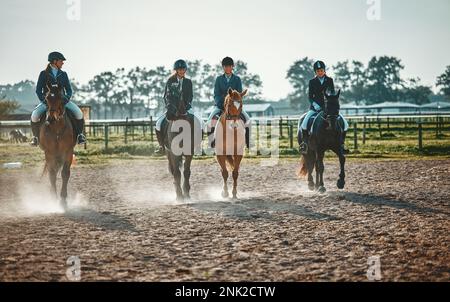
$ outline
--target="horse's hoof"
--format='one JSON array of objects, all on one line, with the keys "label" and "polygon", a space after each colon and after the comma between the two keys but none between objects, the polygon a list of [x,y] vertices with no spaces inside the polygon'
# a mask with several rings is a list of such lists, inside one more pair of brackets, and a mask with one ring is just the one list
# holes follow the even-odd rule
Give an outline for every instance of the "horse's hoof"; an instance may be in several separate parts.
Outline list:
[{"label": "horse's hoof", "polygon": [[183,196],[177,196],[176,201],[179,202],[183,202],[184,200]]},{"label": "horse's hoof", "polygon": [[237,195],[234,195],[232,198],[233,201],[237,201],[238,200]]},{"label": "horse's hoof", "polygon": [[317,190],[318,193],[322,194],[326,192],[326,188],[324,186],[320,186]]},{"label": "horse's hoof", "polygon": [[308,184],[308,188],[310,191],[314,191],[315,190],[315,186],[313,182],[312,184]]},{"label": "horse's hoof", "polygon": [[228,198],[229,197],[229,193],[224,191],[223,191],[221,195],[222,195],[223,198]]},{"label": "horse's hoof", "polygon": [[188,194],[186,194],[183,196],[184,200],[190,200],[191,198],[192,197]]},{"label": "horse's hoof", "polygon": [[60,204],[60,205],[63,209],[65,212],[68,208],[67,201],[66,199],[61,199]]},{"label": "horse's hoof", "polygon": [[340,189],[344,189],[345,185],[345,180],[341,179],[340,178],[337,182],[337,188]]}]

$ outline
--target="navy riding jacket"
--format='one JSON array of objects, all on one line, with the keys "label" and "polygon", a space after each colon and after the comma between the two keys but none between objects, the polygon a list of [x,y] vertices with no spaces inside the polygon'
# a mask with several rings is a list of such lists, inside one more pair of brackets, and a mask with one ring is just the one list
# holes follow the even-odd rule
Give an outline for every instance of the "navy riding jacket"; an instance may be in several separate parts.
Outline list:
[{"label": "navy riding jacket", "polygon": [[318,77],[316,77],[309,82],[309,100],[311,104],[310,109],[314,110],[312,103],[315,102],[322,108],[324,108],[324,104],[325,96],[324,94],[326,91],[331,94],[334,94],[335,92],[334,82],[332,78],[325,75],[323,85],[320,81]]},{"label": "navy riding jacket", "polygon": [[224,102],[225,98],[228,93],[228,89],[230,88],[235,90],[239,92],[242,92],[242,83],[240,77],[239,77],[234,74],[232,74],[230,79],[231,80],[227,81],[225,74],[216,78],[214,92],[214,96],[215,106],[221,109],[222,111],[224,108]]},{"label": "navy riding jacket", "polygon": [[72,96],[73,92],[67,73],[59,69],[55,78],[49,70],[48,74],[46,70],[43,70],[40,74],[36,86],[36,93],[38,97],[41,102],[45,102],[45,97],[48,91],[47,85],[50,86],[53,84],[58,84],[61,88],[62,86],[64,91],[65,102],[68,102]]}]

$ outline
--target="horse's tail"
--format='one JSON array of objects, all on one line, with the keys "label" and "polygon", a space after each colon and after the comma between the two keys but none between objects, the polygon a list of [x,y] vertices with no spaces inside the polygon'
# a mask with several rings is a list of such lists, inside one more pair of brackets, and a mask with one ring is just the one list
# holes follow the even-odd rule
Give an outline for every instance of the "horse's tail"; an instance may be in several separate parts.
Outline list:
[{"label": "horse's tail", "polygon": [[234,168],[234,163],[233,156],[229,155],[227,156],[226,157],[226,161],[228,164],[231,170],[235,169]]},{"label": "horse's tail", "polygon": [[305,177],[307,175],[307,171],[306,160],[304,155],[302,155],[300,163],[300,166],[297,172],[297,176],[301,178]]}]

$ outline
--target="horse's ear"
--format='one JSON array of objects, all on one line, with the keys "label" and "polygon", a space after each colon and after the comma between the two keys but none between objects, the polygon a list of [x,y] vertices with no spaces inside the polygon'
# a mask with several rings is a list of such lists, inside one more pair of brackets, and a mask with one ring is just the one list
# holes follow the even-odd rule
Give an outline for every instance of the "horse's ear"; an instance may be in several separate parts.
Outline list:
[{"label": "horse's ear", "polygon": [[248,90],[246,89],[240,94],[242,98],[244,96],[247,94]]},{"label": "horse's ear", "polygon": [[231,97],[233,92],[233,91],[230,87],[228,90],[228,93]]},{"label": "horse's ear", "polygon": [[341,91],[341,89],[339,89],[336,95],[337,98],[339,98]]}]

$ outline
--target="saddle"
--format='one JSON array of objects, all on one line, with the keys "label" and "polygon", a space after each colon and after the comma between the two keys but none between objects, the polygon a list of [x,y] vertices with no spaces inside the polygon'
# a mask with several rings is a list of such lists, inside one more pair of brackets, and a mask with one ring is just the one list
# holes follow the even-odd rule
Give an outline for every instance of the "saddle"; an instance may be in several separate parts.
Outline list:
[{"label": "saddle", "polygon": [[[71,124],[73,132],[73,136],[75,143],[77,139],[76,124],[75,120],[76,120],[73,114],[68,110],[66,110],[64,114],[64,117],[68,116],[67,117],[69,120]],[[40,128],[44,124],[46,119],[46,115],[44,114],[43,114],[40,119]]]},{"label": "saddle", "polygon": [[[307,130],[309,134],[312,134],[315,129],[314,130],[313,126],[318,118],[322,118],[324,114],[323,111],[318,111],[320,112],[316,112],[309,118],[307,126]],[[339,116],[338,119],[338,124],[343,131],[344,128],[344,122],[341,116]],[[306,113],[302,115],[300,119],[299,124],[300,125],[302,124],[305,118],[307,113]]]}]

